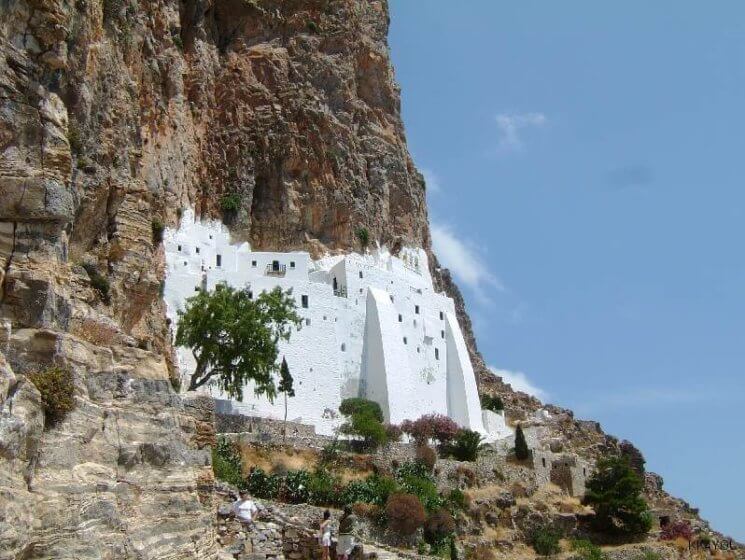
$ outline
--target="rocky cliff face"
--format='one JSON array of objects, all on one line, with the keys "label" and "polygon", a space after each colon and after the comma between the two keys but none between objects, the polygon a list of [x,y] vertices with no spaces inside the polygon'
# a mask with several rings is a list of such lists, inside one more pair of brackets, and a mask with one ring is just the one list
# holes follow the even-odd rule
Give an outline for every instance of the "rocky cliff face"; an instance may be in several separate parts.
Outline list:
[{"label": "rocky cliff face", "polygon": [[[193,206],[200,215],[224,216],[236,235],[259,249],[305,248],[316,254],[355,247],[355,229],[365,227],[372,238],[394,248],[406,243],[430,247],[423,182],[408,153],[399,112],[399,96],[387,50],[388,9],[383,0],[0,0],[0,393],[0,558],[208,558],[215,555],[209,449],[213,436],[209,402],[180,396],[172,387],[172,353],[161,295],[164,259],[157,235],[161,224],[175,226],[183,208]],[[41,396],[26,374],[62,367],[73,373],[75,409],[60,424],[45,426]],[[435,270],[436,281],[456,299],[482,385],[502,394],[516,417],[538,408],[537,400],[515,393],[490,375],[478,354],[459,293],[446,271]],[[607,449],[609,439],[566,413],[558,433],[597,450]]]},{"label": "rocky cliff face", "polygon": [[[387,53],[388,12],[385,2],[353,0],[74,0],[5,0],[0,3],[0,401],[0,558],[207,558],[214,555],[209,448],[213,436],[209,407],[198,399],[182,398],[172,387],[172,355],[160,292],[164,258],[156,237],[160,224],[176,225],[182,208],[193,206],[202,215],[218,216],[228,195],[238,206],[225,214],[237,236],[260,248],[306,248],[315,253],[353,248],[356,228],[367,228],[371,239],[394,246],[405,242],[429,246],[423,183],[408,154],[399,113],[399,95]],[[26,376],[56,366],[73,373],[75,409],[58,425],[45,425],[41,395]]]}]

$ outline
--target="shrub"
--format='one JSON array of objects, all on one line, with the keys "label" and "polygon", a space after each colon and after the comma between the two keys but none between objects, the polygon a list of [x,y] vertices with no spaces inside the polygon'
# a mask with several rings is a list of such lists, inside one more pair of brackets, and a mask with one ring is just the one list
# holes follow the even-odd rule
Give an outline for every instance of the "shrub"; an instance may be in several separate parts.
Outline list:
[{"label": "shrub", "polygon": [[399,489],[397,483],[393,478],[376,475],[371,475],[367,479],[350,482],[344,489],[341,494],[340,501],[342,505],[349,505],[357,503],[367,503],[382,506],[386,503],[390,495]]},{"label": "shrub", "polygon": [[468,499],[464,492],[457,488],[453,488],[447,496],[447,501],[448,505],[453,512],[461,511],[467,509],[468,505]]},{"label": "shrub", "polygon": [[425,444],[432,439],[443,445],[450,443],[457,435],[460,429],[457,423],[450,418],[442,414],[437,413],[424,415],[415,421],[404,421],[401,425],[402,430],[419,444]]},{"label": "shrub", "polygon": [[309,472],[305,470],[291,470],[287,472],[281,487],[281,495],[284,501],[295,504],[308,503],[310,495],[309,490],[311,476]]},{"label": "shrub", "polygon": [[571,544],[573,550],[578,554],[575,556],[581,560],[605,560],[607,557],[598,546],[588,540],[582,539],[574,539]]},{"label": "shrub", "polygon": [[644,487],[643,481],[624,458],[612,457],[598,461],[594,474],[587,481],[584,503],[593,507],[595,514],[592,521],[593,527],[598,531],[616,535],[635,535],[647,533],[651,526],[651,518],[647,504],[641,495]]},{"label": "shrub", "polygon": [[434,449],[426,445],[419,445],[416,450],[416,461],[426,468],[430,473],[434,468],[437,459],[437,455]]},{"label": "shrub", "polygon": [[254,467],[246,478],[244,486],[250,493],[259,498],[268,499],[274,499],[278,496],[282,482],[280,476],[268,474],[260,468]]},{"label": "shrub", "polygon": [[531,536],[531,544],[537,554],[544,556],[548,556],[556,554],[560,551],[559,543],[561,536],[560,532],[549,527],[542,527],[534,530]]},{"label": "shrub", "polygon": [[448,446],[448,452],[457,459],[463,461],[476,461],[483,437],[477,432],[465,429],[459,431],[457,436],[454,442]]},{"label": "shrub", "polygon": [[439,548],[446,544],[448,539],[455,530],[455,522],[451,514],[445,509],[442,508],[429,515],[424,525],[424,537],[427,542],[435,548]]},{"label": "shrub", "polygon": [[110,302],[110,285],[107,278],[100,274],[95,265],[88,263],[84,263],[82,266],[86,271],[90,279],[92,287],[98,292],[101,299],[107,306]]},{"label": "shrub", "polygon": [[215,478],[226,482],[235,486],[242,487],[244,484],[241,468],[241,461],[239,453],[234,444],[222,437],[218,439],[217,444],[212,450],[212,465]]},{"label": "shrub", "polygon": [[467,555],[468,560],[494,560],[495,556],[492,548],[488,545],[484,544],[480,544],[475,548],[470,551]]},{"label": "shrub", "polygon": [[333,506],[338,504],[341,488],[340,480],[328,470],[323,468],[317,470],[309,477],[308,486],[309,502],[316,505],[327,506]]},{"label": "shrub", "polygon": [[385,522],[385,510],[379,505],[357,502],[352,507],[353,511],[357,516],[371,520],[379,524]]},{"label": "shrub", "polygon": [[494,396],[486,394],[480,395],[481,407],[484,409],[489,410],[495,412],[500,412],[504,410],[504,405],[502,399],[498,396]]},{"label": "shrub", "polygon": [[29,380],[36,386],[40,393],[45,415],[45,423],[52,426],[63,420],[68,413],[75,408],[74,389],[74,382],[72,373],[68,370],[57,367],[53,367],[41,372],[35,372],[28,375]]},{"label": "shrub", "polygon": [[389,424],[385,423],[384,426],[386,432],[387,442],[392,443],[399,442],[403,434],[403,433],[399,425],[393,424]]},{"label": "shrub", "polygon": [[224,214],[233,214],[237,212],[240,208],[241,204],[241,196],[235,193],[224,195],[220,200],[220,208]]},{"label": "shrub", "polygon": [[668,524],[661,530],[660,539],[670,541],[682,538],[689,542],[693,539],[693,532],[689,523],[685,521],[679,521],[677,522]]},{"label": "shrub", "polygon": [[422,527],[426,519],[424,508],[418,497],[414,495],[401,493],[391,494],[387,501],[386,508],[386,514],[388,522],[388,527],[393,531],[403,536],[409,536],[415,533],[418,528]]},{"label": "shrub", "polygon": [[159,244],[163,241],[163,237],[165,226],[163,222],[158,218],[154,218],[151,223],[152,235],[152,239],[155,244]]},{"label": "shrub", "polygon": [[316,22],[309,20],[307,23],[307,28],[309,32],[313,34],[317,34],[319,32],[319,28]]},{"label": "shrub", "polygon": [[383,417],[381,409],[378,403],[360,398],[352,398],[343,400],[339,408],[341,414],[348,420],[341,426],[340,431],[345,434],[361,437],[365,448],[374,448],[386,443],[387,439],[386,430],[382,423]]},{"label": "shrub", "polygon": [[527,444],[523,430],[520,424],[518,424],[516,429],[515,436],[515,455],[517,459],[522,461],[528,459],[530,455],[530,451]]},{"label": "shrub", "polygon": [[358,227],[355,231],[355,235],[360,244],[361,248],[364,250],[368,247],[370,239],[369,231],[364,227]]},{"label": "shrub", "polygon": [[406,462],[400,466],[396,473],[397,480],[402,490],[409,494],[416,495],[427,510],[428,511],[434,511],[440,508],[445,504],[445,500],[440,496],[438,492],[430,471],[420,464],[415,462]]}]

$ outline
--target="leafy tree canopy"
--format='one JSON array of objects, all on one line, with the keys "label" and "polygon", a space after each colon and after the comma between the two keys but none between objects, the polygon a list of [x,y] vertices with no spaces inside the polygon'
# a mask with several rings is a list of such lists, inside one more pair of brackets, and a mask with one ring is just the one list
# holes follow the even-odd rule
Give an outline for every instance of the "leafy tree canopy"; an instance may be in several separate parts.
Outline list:
[{"label": "leafy tree canopy", "polygon": [[194,390],[210,381],[214,382],[225,394],[240,401],[243,397],[243,388],[247,382],[254,381],[256,395],[266,395],[271,401],[276,395],[277,389],[274,382],[274,375],[277,371],[278,344],[280,340],[289,340],[292,327],[299,328],[301,323],[291,291],[284,291],[278,287],[269,292],[263,292],[254,301],[247,290],[235,289],[223,283],[218,285],[213,292],[203,291],[188,299],[185,310],[179,312],[179,322],[175,340],[176,345],[190,347],[198,364],[191,378],[189,390]]},{"label": "leafy tree canopy", "polygon": [[651,526],[651,518],[646,501],[642,498],[643,482],[625,458],[611,457],[600,460],[593,475],[587,481],[584,503],[592,506],[595,511],[593,525],[597,530],[616,535],[634,535],[647,533]]}]

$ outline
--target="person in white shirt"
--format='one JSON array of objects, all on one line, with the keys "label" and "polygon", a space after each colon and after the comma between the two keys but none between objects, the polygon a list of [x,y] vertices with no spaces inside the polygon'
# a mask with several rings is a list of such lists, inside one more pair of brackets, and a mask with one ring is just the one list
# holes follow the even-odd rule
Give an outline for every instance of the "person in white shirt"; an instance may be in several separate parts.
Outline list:
[{"label": "person in white shirt", "polygon": [[247,491],[241,491],[239,499],[234,504],[235,514],[238,520],[247,525],[251,525],[254,521],[259,511],[257,506]]}]

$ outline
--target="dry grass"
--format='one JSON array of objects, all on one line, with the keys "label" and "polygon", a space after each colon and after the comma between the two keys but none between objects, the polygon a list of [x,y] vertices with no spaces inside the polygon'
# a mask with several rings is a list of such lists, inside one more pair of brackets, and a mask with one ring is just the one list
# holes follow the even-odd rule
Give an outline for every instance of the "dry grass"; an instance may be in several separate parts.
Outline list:
[{"label": "dry grass", "polygon": [[84,319],[79,323],[75,323],[70,330],[71,334],[97,346],[106,345],[112,342],[118,333],[118,330],[113,326],[91,319]]},{"label": "dry grass", "polygon": [[477,488],[471,488],[464,491],[464,493],[468,499],[472,500],[479,499],[489,499],[494,498],[505,492],[505,488],[504,486],[492,484],[493,485],[487,485]]},{"label": "dry grass", "polygon": [[288,447],[267,449],[250,444],[240,444],[240,450],[243,468],[246,474],[252,467],[257,467],[262,469],[267,472],[284,472],[288,470],[312,470],[318,462],[318,454],[311,450],[296,450]]}]

